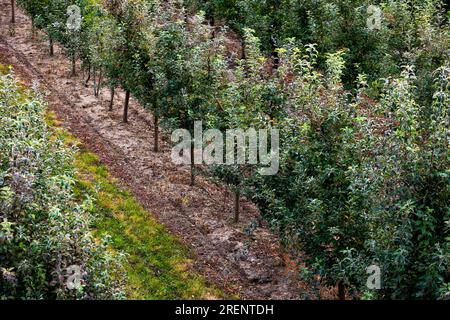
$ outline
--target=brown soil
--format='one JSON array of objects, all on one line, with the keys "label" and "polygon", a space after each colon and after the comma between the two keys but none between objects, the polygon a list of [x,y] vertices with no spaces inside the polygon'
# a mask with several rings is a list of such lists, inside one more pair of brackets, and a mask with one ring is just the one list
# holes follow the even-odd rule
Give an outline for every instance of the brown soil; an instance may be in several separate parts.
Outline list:
[{"label": "brown soil", "polygon": [[[17,75],[28,84],[37,80],[48,93],[47,100],[61,122],[107,165],[110,171],[119,181],[122,187],[127,188],[170,232],[178,237],[191,249],[195,262],[194,266],[209,281],[230,294],[235,294],[244,299],[300,299],[306,294],[312,298],[311,291],[306,284],[299,281],[296,265],[282,250],[279,239],[263,222],[250,237],[243,231],[252,221],[261,220],[257,208],[250,202],[243,198],[241,210],[241,223],[233,224],[233,197],[225,192],[224,188],[198,177],[196,187],[191,187],[189,169],[172,163],[170,157],[170,145],[162,141],[160,154],[153,152],[153,122],[152,115],[131,98],[129,124],[122,123],[122,103],[124,95],[121,91],[117,93],[113,112],[108,111],[109,89],[102,89],[98,98],[93,94],[92,80],[86,88],[80,76],[70,77],[70,61],[63,54],[60,46],[55,45],[55,56],[49,57],[48,44],[43,34],[39,32],[32,38],[30,20],[20,9],[16,8],[16,22],[14,34],[11,33],[9,0],[0,0],[0,61],[13,66]],[[328,292],[322,292],[322,296],[330,296]]]}]

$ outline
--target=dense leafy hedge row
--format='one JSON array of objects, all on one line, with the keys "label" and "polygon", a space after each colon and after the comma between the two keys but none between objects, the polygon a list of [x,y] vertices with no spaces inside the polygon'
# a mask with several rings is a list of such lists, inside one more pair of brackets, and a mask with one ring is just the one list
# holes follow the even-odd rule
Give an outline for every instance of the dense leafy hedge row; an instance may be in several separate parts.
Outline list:
[{"label": "dense leafy hedge row", "polygon": [[117,299],[123,296],[122,285],[121,256],[110,252],[106,238],[99,241],[93,237],[90,228],[93,218],[91,213],[92,203],[89,199],[82,203],[75,199],[73,191],[74,175],[72,164],[73,150],[67,148],[60,139],[56,139],[45,123],[45,105],[37,93],[29,91],[17,84],[12,73],[0,76],[0,271],[0,299]]},{"label": "dense leafy hedge row", "polygon": [[[348,50],[346,58],[348,67],[344,74],[344,82],[349,86],[355,82],[359,73],[366,73],[371,81],[401,73],[401,66],[412,59],[404,54],[414,54],[416,67],[429,73],[435,70],[446,57],[445,49],[450,45],[449,39],[448,16],[450,7],[444,5],[444,1],[438,0],[383,1],[365,0],[252,0],[187,0],[193,7],[205,10],[208,19],[214,21],[213,17],[224,20],[243,35],[243,29],[250,27],[255,30],[265,49],[271,51],[284,44],[288,39],[295,38],[298,44],[316,43],[318,51],[322,54],[346,48]],[[369,30],[368,25],[377,16],[367,8],[372,5],[378,6],[381,11],[381,29]],[[323,55],[320,61],[324,61]]]},{"label": "dense leafy hedge row", "polygon": [[[329,5],[330,17],[327,23],[313,24],[321,30],[316,36],[299,35],[303,43],[313,41],[318,44],[300,44],[294,39],[284,40],[281,46],[273,49],[280,62],[273,68],[273,59],[261,52],[261,41],[252,29],[241,29],[246,52],[243,58],[227,58],[224,32],[213,32],[205,22],[204,12],[190,18],[181,1],[123,0],[108,1],[102,4],[91,1],[50,1],[44,9],[33,11],[35,0],[21,0],[22,5],[36,21],[56,9],[76,3],[80,7],[83,18],[81,29],[75,32],[65,29],[65,11],[57,11],[58,20],[39,26],[49,33],[55,25],[59,27],[57,38],[81,58],[87,69],[92,69],[95,79],[105,78],[110,88],[121,87],[134,96],[168,128],[193,128],[194,120],[201,120],[207,128],[276,128],[280,130],[281,149],[280,172],[275,177],[258,175],[258,166],[228,166],[211,169],[213,176],[229,184],[237,194],[244,194],[258,203],[263,214],[280,232],[286,241],[308,253],[310,270],[305,270],[304,275],[319,273],[323,282],[345,286],[351,291],[369,298],[443,298],[449,295],[450,272],[448,123],[450,70],[448,23],[439,14],[437,2],[413,3],[415,15],[407,14],[400,1],[391,1],[382,8],[392,11],[394,21],[408,21],[398,27],[387,26],[377,35],[365,35],[384,50],[378,52],[366,51],[367,39],[355,36],[352,32],[361,32],[366,19],[349,18],[351,7],[361,2],[340,1],[339,9]],[[350,90],[344,90],[342,77],[348,74],[345,67],[349,55],[366,66],[355,74],[355,86]],[[368,290],[366,268],[375,264],[382,270],[382,290]],[[258,1],[218,1],[235,20],[245,25],[244,17],[228,5],[235,3],[258,5]],[[309,4],[315,11],[317,17],[326,4],[321,1]],[[342,38],[356,42],[346,50],[338,40]],[[288,9],[307,2],[285,2]],[[379,72],[387,77],[372,81]],[[127,98],[123,115],[126,122]]]}]

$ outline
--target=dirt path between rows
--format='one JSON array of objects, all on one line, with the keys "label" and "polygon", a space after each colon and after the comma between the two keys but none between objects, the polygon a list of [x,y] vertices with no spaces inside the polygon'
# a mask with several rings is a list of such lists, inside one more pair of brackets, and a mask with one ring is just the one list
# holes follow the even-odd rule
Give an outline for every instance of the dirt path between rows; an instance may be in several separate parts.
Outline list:
[{"label": "dirt path between rows", "polygon": [[259,212],[251,202],[242,200],[241,224],[232,224],[233,208],[233,198],[224,196],[224,188],[199,178],[195,187],[190,187],[190,176],[187,168],[174,165],[171,161],[169,144],[163,141],[160,154],[153,152],[153,120],[151,114],[132,99],[130,107],[129,124],[122,124],[122,110],[123,92],[118,93],[113,113],[108,111],[109,90],[103,89],[98,99],[94,96],[91,82],[89,87],[85,87],[80,76],[70,78],[70,63],[57,45],[54,58],[48,55],[48,44],[43,34],[39,33],[32,39],[31,32],[31,22],[20,9],[16,9],[16,21],[15,34],[11,35],[9,25],[9,0],[0,0],[0,61],[13,65],[16,73],[27,82],[39,81],[48,92],[48,100],[51,108],[66,127],[83,142],[86,147],[96,153],[123,187],[127,188],[173,234],[179,237],[192,251],[194,258],[194,268],[204,275],[206,279],[228,293],[237,294],[244,299],[301,299],[307,294],[311,299],[310,291],[306,285],[298,280],[295,264],[283,252],[279,240],[263,222],[251,236],[245,233],[245,228],[254,221],[260,221]]}]

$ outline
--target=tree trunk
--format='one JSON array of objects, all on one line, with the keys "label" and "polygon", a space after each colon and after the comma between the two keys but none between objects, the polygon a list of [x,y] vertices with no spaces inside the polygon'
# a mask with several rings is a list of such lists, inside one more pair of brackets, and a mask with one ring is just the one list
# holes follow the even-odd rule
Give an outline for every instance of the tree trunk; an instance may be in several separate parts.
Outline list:
[{"label": "tree trunk", "polygon": [[154,148],[154,152],[159,152],[159,128],[158,126],[159,122],[159,118],[156,116],[154,116]]},{"label": "tree trunk", "polygon": [[89,61],[88,68],[88,76],[85,82],[85,87],[88,87],[88,84],[90,80],[91,76],[91,64]]},{"label": "tree trunk", "polygon": [[34,41],[36,33],[36,29],[33,19],[31,22],[31,36]]},{"label": "tree trunk", "polygon": [[237,191],[235,193],[235,207],[234,218],[234,222],[237,223],[239,222],[240,214],[240,193],[241,192]]},{"label": "tree trunk", "polygon": [[96,80],[97,82],[96,75],[96,68],[94,65],[93,70],[93,85],[94,97],[96,93]]},{"label": "tree trunk", "polygon": [[272,63],[273,61],[272,71],[276,71],[275,72],[279,69],[279,65],[280,61],[278,51],[275,49],[277,49],[275,39],[274,41],[273,35],[270,40],[270,45],[272,53]]},{"label": "tree trunk", "polygon": [[208,79],[210,78],[211,74],[211,59],[209,55],[208,54],[207,63],[207,69]]},{"label": "tree trunk", "polygon": [[14,25],[15,21],[15,1],[13,0],[11,0],[11,23],[13,23]]},{"label": "tree trunk", "polygon": [[215,27],[215,19],[213,15],[212,16],[210,20],[210,24],[212,28],[212,30],[211,39],[214,40],[216,36]]},{"label": "tree trunk", "polygon": [[50,56],[54,56],[54,45],[53,40],[50,36],[49,41],[49,52]]},{"label": "tree trunk", "polygon": [[280,60],[279,55],[277,51],[273,51],[273,71],[276,72],[278,71],[280,64]]},{"label": "tree trunk", "polygon": [[76,76],[76,56],[74,52],[72,55],[72,74],[70,75],[75,76]]},{"label": "tree trunk", "polygon": [[99,92],[101,88],[101,83],[103,79],[103,76],[101,70],[100,72],[97,83],[96,84],[95,86],[94,84],[94,93],[95,97],[98,97],[99,96]]},{"label": "tree trunk", "polygon": [[110,89],[110,96],[109,111],[113,111],[114,98],[115,94],[115,89],[116,88],[112,87]]},{"label": "tree trunk", "polygon": [[248,66],[246,60],[247,59],[246,54],[246,45],[243,39],[242,42],[242,59],[244,62],[243,66],[245,67],[243,69],[245,77],[249,76],[248,75]]},{"label": "tree trunk", "polygon": [[228,188],[225,188],[224,193],[223,206],[224,210],[225,210],[227,206],[228,194]]},{"label": "tree trunk", "polygon": [[190,152],[191,156],[191,186],[195,186],[195,176],[194,172],[195,164],[195,160],[194,156],[195,156],[194,142],[191,142],[191,148]]},{"label": "tree trunk", "polygon": [[338,294],[339,300],[345,300],[346,298],[345,289],[345,285],[343,281],[339,281],[338,284]]},{"label": "tree trunk", "polygon": [[124,123],[128,123],[128,112],[129,106],[130,92],[127,90],[125,94],[124,108],[123,117],[123,121]]}]

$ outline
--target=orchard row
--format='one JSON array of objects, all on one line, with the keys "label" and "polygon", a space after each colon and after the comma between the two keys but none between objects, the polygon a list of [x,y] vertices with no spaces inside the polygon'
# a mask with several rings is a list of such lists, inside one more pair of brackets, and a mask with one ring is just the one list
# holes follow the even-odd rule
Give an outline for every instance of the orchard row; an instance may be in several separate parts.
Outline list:
[{"label": "orchard row", "polygon": [[124,285],[125,281],[123,269],[124,257],[120,254],[111,251],[109,238],[94,239],[91,229],[94,219],[92,211],[93,203],[90,199],[79,202],[74,191],[75,179],[73,164],[74,154],[46,123],[45,116],[45,104],[41,96],[36,92],[26,89],[16,81],[13,73],[0,65],[0,170],[0,299],[124,299]]}]

